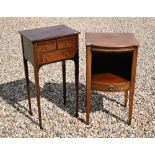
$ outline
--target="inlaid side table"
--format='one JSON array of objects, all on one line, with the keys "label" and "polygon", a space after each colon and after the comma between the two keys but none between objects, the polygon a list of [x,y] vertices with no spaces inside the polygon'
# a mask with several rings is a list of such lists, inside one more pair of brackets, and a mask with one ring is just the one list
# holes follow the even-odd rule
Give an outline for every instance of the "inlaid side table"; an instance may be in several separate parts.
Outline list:
[{"label": "inlaid side table", "polygon": [[124,91],[125,93],[125,106],[127,106],[128,96],[128,91],[130,92],[129,99],[129,107],[128,124],[130,125],[131,123],[133,107],[134,89],[136,73],[136,69],[138,49],[139,44],[132,33],[87,33],[85,34],[86,40],[86,124],[89,125],[90,106],[91,90],[103,91],[108,92],[115,92]]},{"label": "inlaid side table", "polygon": [[73,60],[75,63],[75,74],[76,96],[76,116],[78,116],[78,98],[79,68],[79,62],[78,41],[78,34],[80,33],[64,25],[57,25],[59,26],[54,26],[50,27],[33,29],[29,30],[19,31],[21,35],[22,46],[23,52],[23,57],[25,73],[26,80],[27,94],[29,106],[29,112],[32,116],[32,113],[30,95],[29,79],[28,70],[28,66],[27,61],[28,61],[33,65],[34,69],[35,85],[36,89],[37,105],[38,106],[39,122],[40,128],[42,129],[41,109],[40,104],[40,96],[39,75],[39,70],[41,66],[51,63],[62,61],[63,86],[63,90],[64,104],[66,104],[66,71],[65,60]]}]

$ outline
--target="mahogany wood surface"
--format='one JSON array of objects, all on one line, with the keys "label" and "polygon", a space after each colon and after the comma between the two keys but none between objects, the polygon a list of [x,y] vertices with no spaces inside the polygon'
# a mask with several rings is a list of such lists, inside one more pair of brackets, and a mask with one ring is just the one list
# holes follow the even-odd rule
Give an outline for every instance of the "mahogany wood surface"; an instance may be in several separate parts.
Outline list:
[{"label": "mahogany wood surface", "polygon": [[27,61],[28,61],[33,65],[34,69],[35,84],[36,90],[37,105],[38,109],[39,121],[39,125],[41,129],[43,129],[42,122],[41,111],[40,100],[40,96],[39,75],[39,70],[41,66],[51,63],[55,62],[62,61],[63,86],[63,90],[64,104],[66,104],[66,64],[65,60],[73,60],[75,64],[75,76],[76,98],[76,111],[75,116],[78,116],[78,96],[79,74],[79,63],[78,42],[78,34],[80,33],[64,25],[57,25],[59,26],[54,26],[50,27],[33,29],[29,30],[19,31],[21,35],[22,46],[23,54],[24,67],[26,80],[27,96],[28,97],[29,109],[30,114],[32,114],[31,102],[30,97],[30,92],[29,81],[28,68]]},{"label": "mahogany wood surface", "polygon": [[29,40],[32,42],[36,42],[46,40],[57,38],[65,37],[74,35],[79,34],[79,32],[71,28],[64,25],[56,25],[58,26],[54,26],[41,28],[32,29],[20,31],[18,32],[23,36],[24,36]]},{"label": "mahogany wood surface", "polygon": [[129,107],[128,124],[130,125],[131,123],[133,107],[134,91],[135,80],[136,74],[136,69],[138,49],[139,44],[138,42],[132,33],[103,33],[93,32],[89,32],[85,34],[86,44],[86,124],[89,124],[90,103],[91,94],[91,90],[93,89],[99,91],[114,92],[123,91],[125,92],[124,99],[124,106],[126,107],[127,106],[128,96],[128,91],[130,92],[129,97]]},{"label": "mahogany wood surface", "polygon": [[92,75],[92,89],[102,91],[107,91],[111,92],[120,91],[128,90],[130,87],[130,81],[129,81],[124,78],[114,74],[110,73],[104,73],[102,74],[98,74]]},{"label": "mahogany wood surface", "polygon": [[130,47],[139,46],[139,44],[135,37],[134,37],[133,33],[105,33],[93,32],[89,32],[85,34],[86,38],[86,46],[90,46],[107,47],[113,48]]},{"label": "mahogany wood surface", "polygon": [[57,40],[57,45],[58,49],[67,48],[75,46],[77,41],[76,42],[76,37],[67,37],[63,38]]},{"label": "mahogany wood surface", "polygon": [[53,51],[51,50],[56,50],[56,40],[49,40],[47,41],[38,42],[35,44],[36,48],[36,52],[40,53],[44,52]]},{"label": "mahogany wood surface", "polygon": [[37,56],[38,60],[38,64],[42,65],[43,64],[47,64],[53,62],[59,61],[67,59],[71,59],[75,57],[76,53],[76,49],[72,48],[68,49],[58,50],[57,51],[49,52],[42,54],[41,54]]}]

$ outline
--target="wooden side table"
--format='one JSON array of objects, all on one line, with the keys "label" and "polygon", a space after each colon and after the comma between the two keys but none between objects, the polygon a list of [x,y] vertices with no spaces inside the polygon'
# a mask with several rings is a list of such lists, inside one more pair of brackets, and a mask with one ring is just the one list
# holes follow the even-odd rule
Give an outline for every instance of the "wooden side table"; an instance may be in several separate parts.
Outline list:
[{"label": "wooden side table", "polygon": [[131,123],[133,107],[134,89],[136,73],[136,69],[138,49],[139,44],[132,33],[86,33],[85,38],[86,36],[86,124],[89,125],[90,102],[91,90],[92,89],[99,91],[115,92],[120,91],[124,91],[125,93],[125,106],[127,106],[128,90],[130,91],[129,102],[129,109],[128,124],[130,125]]},{"label": "wooden side table", "polygon": [[66,104],[66,71],[65,60],[72,59],[75,63],[75,73],[76,95],[76,116],[78,116],[78,98],[79,68],[79,62],[78,41],[78,34],[80,33],[64,25],[57,25],[59,26],[54,26],[50,27],[33,29],[29,30],[19,31],[21,35],[22,46],[23,52],[23,57],[25,73],[26,80],[27,94],[29,106],[29,113],[32,115],[31,105],[30,94],[29,79],[28,70],[27,60],[28,61],[32,64],[34,68],[34,72],[36,91],[37,102],[39,118],[39,124],[41,129],[43,128],[42,125],[41,113],[40,102],[40,97],[39,76],[39,70],[41,66],[51,63],[62,61],[63,86],[63,90],[64,104]]}]

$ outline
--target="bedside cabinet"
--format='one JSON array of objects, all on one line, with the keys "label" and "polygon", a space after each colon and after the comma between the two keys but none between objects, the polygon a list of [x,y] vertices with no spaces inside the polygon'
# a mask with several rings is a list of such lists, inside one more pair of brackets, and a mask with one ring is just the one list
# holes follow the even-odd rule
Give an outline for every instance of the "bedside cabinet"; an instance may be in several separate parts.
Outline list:
[{"label": "bedside cabinet", "polygon": [[31,103],[30,96],[29,77],[28,72],[28,68],[27,61],[28,61],[33,65],[34,69],[35,84],[36,90],[37,104],[38,108],[39,120],[39,125],[42,130],[42,124],[41,113],[40,100],[40,96],[39,75],[39,70],[41,66],[51,63],[56,63],[54,62],[62,61],[63,86],[63,90],[64,104],[66,104],[66,69],[65,60],[73,60],[75,63],[75,74],[76,96],[76,116],[78,116],[78,94],[79,72],[79,62],[78,41],[78,34],[80,33],[64,25],[59,25],[57,26],[47,27],[21,31],[18,32],[21,34],[22,47],[23,51],[23,57],[25,73],[26,80],[27,94],[29,106],[29,113],[32,115]]},{"label": "bedside cabinet", "polygon": [[116,92],[123,91],[125,92],[124,103],[125,101],[125,106],[127,106],[128,96],[128,91],[130,92],[129,99],[129,110],[128,123],[130,126],[131,122],[133,106],[134,90],[134,89],[136,73],[136,69],[138,49],[139,44],[132,33],[93,33],[89,32],[91,33],[86,33],[85,38],[86,36],[86,124],[89,124],[90,102],[91,90],[103,91],[108,92]]}]

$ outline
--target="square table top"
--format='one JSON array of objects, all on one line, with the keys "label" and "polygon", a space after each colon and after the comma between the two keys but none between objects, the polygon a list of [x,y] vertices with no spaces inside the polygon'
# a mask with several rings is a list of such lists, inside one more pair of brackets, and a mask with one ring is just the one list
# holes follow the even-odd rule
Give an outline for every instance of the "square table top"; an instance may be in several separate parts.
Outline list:
[{"label": "square table top", "polygon": [[100,32],[102,33],[96,32],[87,32],[89,33],[85,33],[86,45],[87,46],[94,46],[110,48],[110,47],[115,48],[115,47],[118,48],[131,47],[135,46],[139,46],[139,44],[135,37],[133,33],[104,33]]},{"label": "square table top", "polygon": [[41,28],[31,29],[27,30],[19,31],[20,34],[28,39],[33,42],[46,40],[51,39],[62,37],[70,36],[71,35],[78,34],[79,32],[71,28],[64,25],[56,25],[58,26],[45,27]]}]

